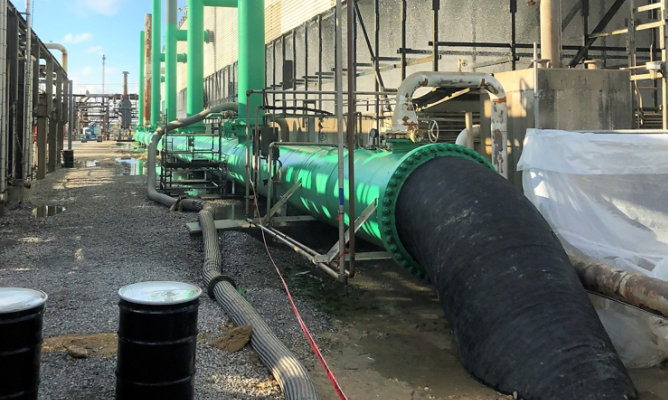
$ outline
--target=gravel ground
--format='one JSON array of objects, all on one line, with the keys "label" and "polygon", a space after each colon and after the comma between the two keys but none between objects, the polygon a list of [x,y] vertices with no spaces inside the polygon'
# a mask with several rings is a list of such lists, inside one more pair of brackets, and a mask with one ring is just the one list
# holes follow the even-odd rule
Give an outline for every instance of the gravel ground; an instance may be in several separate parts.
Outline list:
[{"label": "gravel ground", "polygon": [[[203,285],[201,277],[202,252],[201,238],[188,236],[185,224],[196,220],[196,214],[172,212],[146,199],[143,176],[123,176],[121,164],[114,160],[126,151],[110,143],[99,144],[90,143],[74,147],[78,168],[58,170],[35,184],[31,191],[31,199],[0,219],[0,285],[38,288],[49,294],[42,335],[46,338],[64,335],[116,332],[118,323],[117,290],[124,285],[145,280],[176,280]],[[247,298],[267,320],[279,337],[301,357],[309,356],[308,348],[304,345],[276,279],[266,273],[267,269],[250,268],[260,263],[267,266],[262,243],[243,233],[221,233],[221,247],[225,254],[224,268],[239,282]],[[277,399],[282,397],[276,382],[249,346],[231,355],[199,340],[197,351],[196,399]],[[45,352],[42,357],[40,399],[113,399],[115,385],[115,357],[75,359],[62,352]],[[202,296],[199,313],[200,337],[219,338],[232,326],[222,309],[207,296]],[[305,318],[316,333],[327,329],[327,319],[307,304],[299,302]],[[66,211],[53,217],[32,218],[32,208],[41,205],[64,206]],[[273,253],[283,262],[292,262],[295,256],[280,249],[273,249]],[[96,167],[84,167],[87,160],[97,160]]]},{"label": "gravel ground", "polygon": [[[50,294],[44,319],[45,347],[42,356],[40,399],[89,400],[114,398],[116,358],[114,348],[118,319],[118,289],[123,285],[146,280],[176,280],[202,285],[201,272],[203,256],[201,238],[189,236],[184,224],[197,220],[196,214],[173,212],[146,199],[144,176],[125,176],[117,157],[133,155],[132,149],[107,142],[74,145],[77,168],[58,170],[32,186],[30,200],[0,218],[0,286],[19,286],[40,289]],[[419,400],[436,399],[494,400],[507,398],[480,384],[465,371],[458,360],[455,341],[433,289],[390,262],[360,264],[357,275],[346,288],[310,268],[305,261],[283,247],[271,245],[271,251],[291,287],[301,313],[349,399]],[[234,278],[247,299],[265,319],[274,332],[311,372],[322,400],[338,399],[304,339],[258,235],[227,231],[219,234],[224,270]],[[249,346],[231,355],[208,344],[224,335],[233,325],[215,302],[202,295],[199,309],[196,387],[196,399],[283,399],[279,386]],[[668,369],[664,367],[629,371],[643,400],[668,400]],[[94,348],[86,358],[75,358],[50,346],[71,336],[85,344],[104,342],[105,349]],[[32,208],[45,205],[66,206],[66,212],[49,218],[32,218]],[[332,234],[332,230],[301,224],[298,229],[311,238]],[[322,242],[331,245],[331,237]]]}]

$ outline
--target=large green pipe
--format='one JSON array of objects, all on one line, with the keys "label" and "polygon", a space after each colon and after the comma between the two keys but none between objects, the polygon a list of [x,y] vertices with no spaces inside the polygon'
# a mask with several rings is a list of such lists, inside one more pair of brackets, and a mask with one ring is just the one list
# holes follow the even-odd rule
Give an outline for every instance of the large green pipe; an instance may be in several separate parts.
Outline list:
[{"label": "large green pipe", "polygon": [[[358,231],[358,236],[372,243],[385,247],[398,263],[421,276],[422,270],[401,243],[395,226],[394,209],[401,187],[409,175],[421,165],[436,157],[458,157],[468,159],[492,168],[484,158],[474,151],[464,147],[448,144],[423,145],[407,152],[395,152],[380,150],[356,149],[355,206],[357,218],[372,202],[377,201],[377,210]],[[338,153],[336,147],[308,146],[280,146],[279,171],[274,171],[273,193],[280,196],[300,181],[302,187],[289,199],[289,204],[301,212],[309,214],[322,221],[334,226],[338,225],[338,176],[337,163]],[[219,153],[226,163],[229,174],[236,181],[244,185],[246,177],[246,149],[245,140],[222,138],[219,150],[217,137],[213,142],[214,153]],[[174,136],[170,138],[174,150],[186,150],[188,146],[188,137]],[[195,149],[208,149],[212,146],[210,137],[195,137]],[[266,196],[268,172],[264,163],[258,192]],[[348,183],[344,181],[344,198],[349,201]],[[144,138],[146,146],[150,141],[150,134]],[[347,214],[345,222],[349,223]]]},{"label": "large green pipe", "polygon": [[239,114],[241,120],[245,120],[248,107],[250,112],[250,119],[249,124],[254,124],[256,108],[262,104],[262,99],[260,95],[256,94],[252,96],[248,105],[246,94],[248,90],[262,90],[265,86],[265,41],[264,0],[245,0],[238,3],[238,24],[239,48],[238,69],[239,73],[238,90]]},{"label": "large green pipe", "polygon": [[152,58],[151,62],[152,72],[151,99],[151,119],[150,123],[153,128],[157,127],[160,121],[160,83],[161,49],[161,0],[153,0],[152,7],[153,18],[152,29]]},{"label": "large green pipe", "polygon": [[145,34],[144,30],[140,30],[140,36],[139,71],[139,89],[137,105],[138,106],[137,121],[137,127],[141,129],[144,125],[143,115],[144,99],[144,78],[145,72],[144,68],[145,42]]},{"label": "large green pipe", "polygon": [[177,0],[167,0],[166,21],[166,39],[165,62],[165,73],[166,77],[165,94],[165,106],[166,120],[171,121],[176,120],[176,116],[177,90],[176,86],[177,46]]},{"label": "large green pipe", "polygon": [[[188,11],[187,44],[188,59],[187,66],[187,116],[191,116],[196,114],[203,110],[203,42],[204,38],[203,31],[203,9],[204,5],[202,0],[187,0]],[[200,122],[199,124],[192,125],[190,129],[197,130],[203,130],[203,126]]]}]

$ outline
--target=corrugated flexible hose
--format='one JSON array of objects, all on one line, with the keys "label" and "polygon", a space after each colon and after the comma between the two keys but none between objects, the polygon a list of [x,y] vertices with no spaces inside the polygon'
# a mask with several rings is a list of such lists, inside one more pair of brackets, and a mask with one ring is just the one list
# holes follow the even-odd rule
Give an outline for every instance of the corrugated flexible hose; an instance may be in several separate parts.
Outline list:
[{"label": "corrugated flexible hose", "polygon": [[315,385],[308,371],[274,334],[258,313],[254,309],[236,290],[231,279],[222,274],[222,265],[221,254],[218,242],[218,236],[211,209],[207,205],[199,213],[199,220],[202,231],[205,252],[204,267],[204,278],[209,291],[209,295],[215,298],[221,305],[230,318],[238,325],[249,325],[253,327],[250,343],[260,357],[263,363],[269,368],[281,387],[286,400],[315,400],[319,398],[316,392]]},{"label": "corrugated flexible hose", "polygon": [[451,324],[463,364],[478,379],[504,393],[517,393],[521,399],[626,399],[635,397],[636,391],[597,316],[563,248],[547,223],[529,201],[507,181],[484,166],[459,158],[436,158],[421,166],[408,177],[402,188],[396,207],[397,227],[402,243],[426,271],[436,288],[447,318]]},{"label": "corrugated flexible hose", "polygon": [[217,231],[210,207],[196,199],[177,199],[157,191],[155,187],[155,164],[158,144],[165,133],[174,129],[182,128],[205,119],[209,114],[227,111],[236,111],[239,106],[235,103],[226,103],[206,110],[185,119],[168,123],[166,127],[157,129],[153,136],[148,150],[147,171],[147,195],[152,200],[170,207],[178,206],[186,210],[199,211],[199,219],[202,231],[205,254],[203,272],[209,295],[220,303],[224,310],[237,325],[249,325],[253,327],[250,343],[280,385],[287,400],[317,400],[318,398],[313,381],[308,371],[274,334],[258,313],[238,292],[234,286],[232,279],[222,274],[222,263]]}]

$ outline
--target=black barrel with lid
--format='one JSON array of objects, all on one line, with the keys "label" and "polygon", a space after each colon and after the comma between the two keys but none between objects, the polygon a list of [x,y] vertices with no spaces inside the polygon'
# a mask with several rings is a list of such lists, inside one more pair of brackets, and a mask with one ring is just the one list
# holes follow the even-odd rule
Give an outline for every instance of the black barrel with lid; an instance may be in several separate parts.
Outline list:
[{"label": "black barrel with lid", "polygon": [[66,168],[73,168],[74,166],[74,157],[73,150],[64,150],[62,151],[63,161],[63,167]]},{"label": "black barrel with lid", "polygon": [[31,289],[11,287],[0,287],[0,400],[18,400],[37,399],[38,394],[42,335],[42,323],[45,304],[48,297],[44,292]]},{"label": "black barrel with lid", "polygon": [[116,396],[117,400],[136,399],[192,399],[194,390],[195,358],[197,334],[197,315],[201,288],[183,282],[157,281],[148,281],[125,286],[119,290],[120,299],[119,303],[120,313],[118,336],[118,356],[116,374]]}]

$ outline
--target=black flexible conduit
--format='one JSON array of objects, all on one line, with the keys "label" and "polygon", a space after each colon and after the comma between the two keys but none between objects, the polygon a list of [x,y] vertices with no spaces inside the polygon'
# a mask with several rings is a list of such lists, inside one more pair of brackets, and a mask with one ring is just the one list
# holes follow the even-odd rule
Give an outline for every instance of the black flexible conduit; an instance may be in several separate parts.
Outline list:
[{"label": "black flexible conduit", "polygon": [[158,144],[165,133],[176,129],[183,128],[204,120],[209,114],[220,113],[226,111],[238,111],[238,103],[224,103],[205,110],[199,113],[183,119],[169,122],[165,127],[160,127],[153,133],[151,142],[148,148],[147,167],[147,192],[149,199],[169,207],[173,207],[177,206],[183,209],[193,211],[198,211],[202,209],[202,202],[196,199],[178,199],[162,193],[158,192],[155,187],[156,174],[155,170],[157,150]]},{"label": "black flexible conduit", "polygon": [[253,327],[250,343],[266,366],[270,369],[283,391],[286,400],[318,400],[314,383],[308,371],[274,334],[258,313],[253,308],[236,290],[231,279],[222,274],[222,264],[217,232],[210,207],[206,206],[199,213],[199,220],[202,232],[205,252],[204,267],[204,277],[209,294],[219,302],[225,311],[237,325],[249,325]]},{"label": "black flexible conduit", "polygon": [[197,199],[177,199],[158,192],[155,188],[155,163],[158,143],[166,132],[202,121],[210,114],[238,110],[238,103],[225,103],[203,111],[188,118],[168,123],[165,129],[160,128],[154,132],[148,151],[147,170],[147,193],[149,198],[161,204],[171,207],[178,205],[184,209],[199,211],[199,220],[203,237],[205,255],[203,273],[209,296],[216,299],[221,305],[223,309],[237,325],[249,325],[253,327],[250,343],[280,385],[287,400],[318,400],[315,385],[308,371],[274,334],[254,308],[238,293],[231,278],[222,274],[222,263],[217,231],[210,206]]},{"label": "black flexible conduit", "polygon": [[564,250],[544,219],[528,200],[508,182],[485,167],[464,159],[454,158],[436,158],[419,167],[407,180],[402,188],[396,207],[397,228],[403,244],[423,267],[435,285],[447,318],[452,326],[463,365],[478,379],[504,393],[517,393],[521,399],[627,399],[635,397],[636,391],[599,320]]}]

